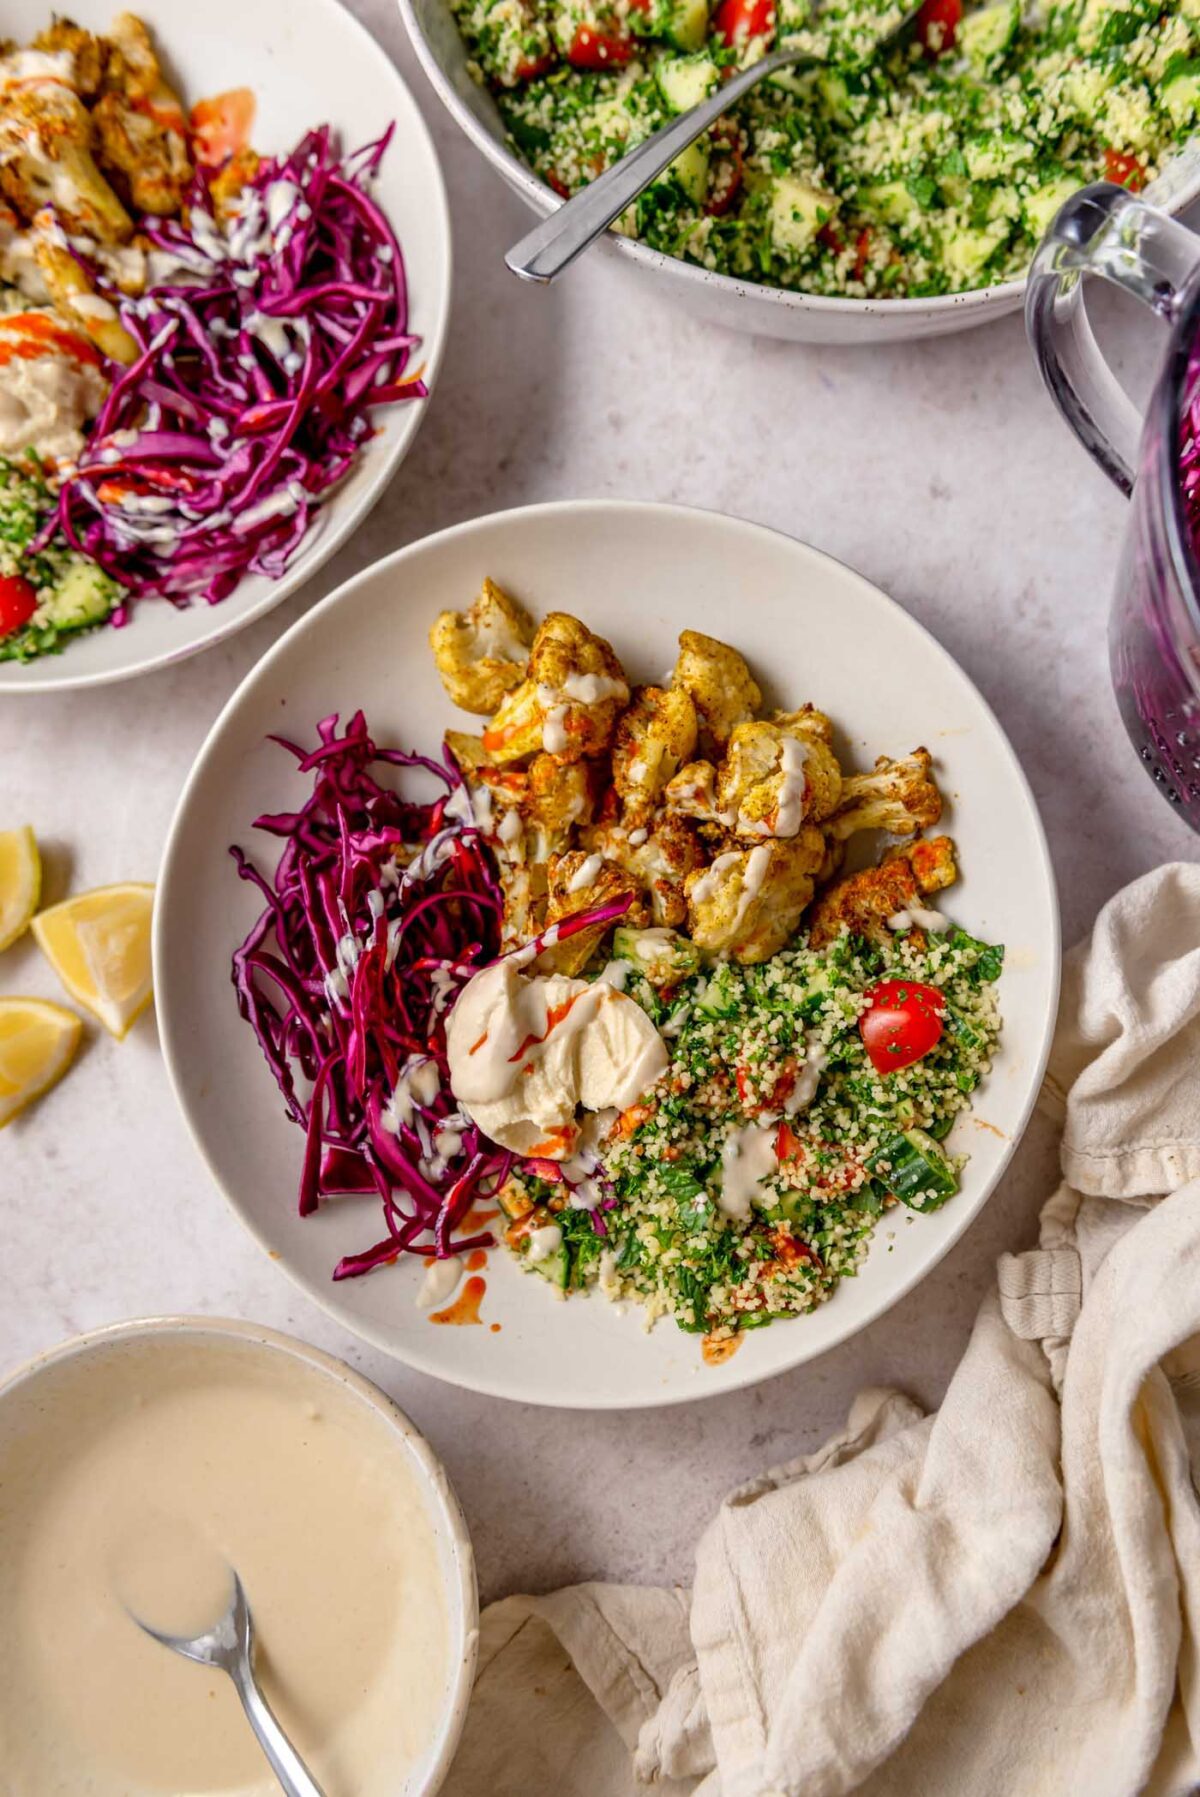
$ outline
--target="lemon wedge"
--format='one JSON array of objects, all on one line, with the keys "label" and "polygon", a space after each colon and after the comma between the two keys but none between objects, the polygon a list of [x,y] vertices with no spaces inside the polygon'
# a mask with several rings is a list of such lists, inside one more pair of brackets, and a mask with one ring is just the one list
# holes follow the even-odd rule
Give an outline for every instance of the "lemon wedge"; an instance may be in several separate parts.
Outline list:
[{"label": "lemon wedge", "polygon": [[76,1052],[82,1027],[79,1017],[57,1004],[30,997],[0,997],[0,1128],[4,1127],[21,1109],[52,1086],[65,1073]]},{"label": "lemon wedge", "polygon": [[41,860],[33,831],[28,825],[16,829],[0,832],[0,952],[10,946],[27,928],[37,907],[41,888]]},{"label": "lemon wedge", "polygon": [[70,995],[94,1015],[119,1040],[152,998],[151,947],[151,922],[154,888],[149,884],[127,883],[100,888],[71,898],[35,916],[31,925],[35,938]]}]

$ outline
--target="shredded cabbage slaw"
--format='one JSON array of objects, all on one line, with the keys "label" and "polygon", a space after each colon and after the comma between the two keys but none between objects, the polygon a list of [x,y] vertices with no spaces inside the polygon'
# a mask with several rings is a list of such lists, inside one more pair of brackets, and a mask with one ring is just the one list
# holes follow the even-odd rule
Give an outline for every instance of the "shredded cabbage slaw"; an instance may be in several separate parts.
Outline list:
[{"label": "shredded cabbage slaw", "polygon": [[[314,750],[273,736],[313,781],[312,792],[297,811],[261,815],[253,826],[284,841],[273,879],[266,878],[238,846],[230,849],[241,876],[260,891],[265,907],[233,958],[232,973],[240,1013],[252,1027],[293,1119],[307,1133],[298,1197],[302,1216],[335,1196],[376,1192],[382,1204],[387,1234],[372,1246],[341,1259],[333,1279],[358,1277],[409,1253],[444,1258],[495,1245],[489,1230],[470,1232],[473,1205],[490,1200],[509,1175],[514,1157],[485,1138],[450,1093],[444,1021],[465,982],[499,955],[502,902],[497,877],[461,774],[447,751],[443,761],[376,745],[359,710],[341,730],[336,713],[319,722]],[[631,902],[625,897],[578,913],[511,952],[525,965],[552,943],[622,914]],[[410,800],[376,778],[375,766],[423,771],[444,789],[431,803]]]},{"label": "shredded cabbage slaw", "polygon": [[[213,170],[197,168],[183,221],[142,218],[140,227],[155,246],[148,261],[165,272],[137,299],[121,295],[93,268],[88,272],[138,346],[133,365],[106,364],[113,385],[76,470],[64,480],[45,538],[60,528],[71,545],[120,580],[132,597],[165,596],[177,604],[225,599],[246,572],[281,577],[312,525],[321,499],[348,474],[370,432],[370,408],[426,397],[425,383],[407,368],[417,341],[408,328],[407,286],[400,244],[368,186],[389,145],[393,129],[343,161],[324,126],[307,134],[288,157],[264,161],[219,222]],[[112,621],[127,622],[127,606]]]}]

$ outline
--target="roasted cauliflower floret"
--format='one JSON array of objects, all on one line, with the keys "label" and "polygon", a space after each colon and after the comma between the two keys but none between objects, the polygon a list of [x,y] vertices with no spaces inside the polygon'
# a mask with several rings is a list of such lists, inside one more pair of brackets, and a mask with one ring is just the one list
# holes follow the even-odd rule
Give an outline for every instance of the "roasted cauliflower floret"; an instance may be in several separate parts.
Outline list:
[{"label": "roasted cauliflower floret", "polygon": [[490,716],[526,677],[533,626],[522,607],[489,579],[485,579],[480,593],[465,614],[447,610],[438,615],[428,635],[437,669],[450,700],[463,710]]},{"label": "roasted cauliflower floret", "polygon": [[[235,151],[211,181],[208,189],[217,222],[223,223],[230,217],[245,187],[252,182],[259,168],[261,159],[253,149],[245,146]],[[494,705],[489,705],[486,710],[494,709]]]},{"label": "roasted cauliflower floret", "polygon": [[733,818],[732,828],[739,837],[793,837],[804,822],[821,823],[836,808],[842,787],[841,770],[829,744],[831,725],[823,715],[808,708],[795,714],[777,713],[772,721],[752,721],[735,726],[718,772],[716,795],[719,814]]},{"label": "roasted cauliflower floret", "polygon": [[711,953],[727,953],[741,964],[754,964],[767,960],[787,943],[812,897],[815,877],[824,856],[824,838],[818,828],[805,825],[792,838],[768,840],[751,848],[734,847],[724,850],[707,869],[690,875],[686,882],[690,936],[699,947]]},{"label": "roasted cauliflower floret", "polygon": [[131,219],[92,157],[90,116],[77,95],[61,82],[46,80],[5,87],[4,63],[0,60],[0,189],[23,219],[30,220],[44,207],[53,204],[64,228],[70,233],[90,237],[103,244],[125,242],[133,229]]},{"label": "roasted cauliflower floret", "polygon": [[543,620],[534,637],[529,656],[528,677],[506,696],[482,734],[485,748],[497,763],[522,761],[540,750],[568,762],[602,754],[609,745],[616,719],[629,697],[621,665],[608,643],[566,613],[551,613]]},{"label": "roasted cauliflower floret", "polygon": [[120,13],[114,20],[107,37],[109,53],[103,92],[92,112],[99,163],[115,175],[136,209],[165,217],[179,212],[193,173],[187,146],[187,121],[179,98],[165,80],[146,26],[131,13]]},{"label": "roasted cauliflower floret", "polygon": [[823,893],[813,908],[809,922],[811,945],[818,948],[835,938],[843,926],[858,935],[884,940],[890,936],[886,921],[897,914],[921,908],[924,896],[953,884],[957,877],[953,842],[947,836],[922,840],[905,846],[878,865],[850,875]]},{"label": "roasted cauliflower floret", "polygon": [[706,759],[686,763],[668,783],[664,793],[664,802],[670,812],[706,823],[721,823],[717,793],[717,768]]},{"label": "roasted cauliflower floret", "polygon": [[[628,897],[633,901],[624,915],[624,920],[644,925],[647,920],[644,907],[638,903],[640,893],[637,881],[598,853],[575,850],[550,859],[548,871],[547,924],[553,924],[613,900]],[[544,950],[537,963],[540,969],[573,976],[582,970],[613,926],[613,919],[582,929],[565,940]]]},{"label": "roasted cauliflower floret", "polygon": [[109,49],[106,40],[83,29],[69,20],[56,18],[31,41],[31,48],[52,55],[69,54],[73,59],[73,85],[82,98],[91,99],[100,91],[108,59]]},{"label": "roasted cauliflower floret", "polygon": [[630,706],[618,719],[612,752],[613,783],[623,803],[625,818],[635,826],[648,820],[666,786],[695,749],[698,726],[692,698],[682,689],[647,686],[635,689]]},{"label": "roasted cauliflower floret", "polygon": [[535,635],[530,655],[529,671],[544,715],[542,747],[549,753],[571,760],[604,752],[609,746],[617,719],[630,696],[621,663],[607,641],[591,632],[581,621],[566,613],[548,613]]},{"label": "roasted cauliflower floret", "polygon": [[536,756],[528,768],[527,795],[523,809],[531,822],[560,848],[573,828],[585,828],[592,822],[599,797],[603,773],[598,764],[586,762],[565,762],[544,753]]},{"label": "roasted cauliflower floret", "polygon": [[616,825],[590,833],[588,844],[629,874],[648,897],[653,924],[676,927],[685,923],[688,913],[685,885],[688,875],[703,867],[707,859],[694,827],[687,819],[668,813],[661,813],[651,828]]},{"label": "roasted cauliflower floret", "polygon": [[91,279],[67,247],[61,233],[43,213],[36,222],[34,252],[44,283],[58,310],[75,328],[81,331],[106,355],[127,366],[137,359],[137,345],[121,323],[115,306],[96,291]]},{"label": "roasted cauliflower floret", "polygon": [[714,638],[686,629],[679,636],[679,653],[671,684],[686,691],[693,700],[704,735],[719,750],[723,749],[736,725],[753,719],[761,705],[763,696],[744,659],[736,650]]},{"label": "roasted cauliflower floret", "polygon": [[827,827],[835,838],[841,841],[860,831],[878,828],[896,836],[910,836],[937,823],[942,813],[942,798],[932,777],[932,759],[926,748],[919,748],[898,761],[881,755],[872,773],[844,778],[839,809]]}]

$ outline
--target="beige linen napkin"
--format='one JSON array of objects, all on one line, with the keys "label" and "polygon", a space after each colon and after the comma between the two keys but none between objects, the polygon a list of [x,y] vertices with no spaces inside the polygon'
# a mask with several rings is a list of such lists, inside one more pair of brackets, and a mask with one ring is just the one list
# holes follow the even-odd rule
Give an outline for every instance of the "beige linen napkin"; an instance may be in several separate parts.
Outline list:
[{"label": "beige linen napkin", "polygon": [[734,1490],[698,1543],[692,1595],[596,1584],[494,1605],[484,1614],[480,1678],[446,1797],[634,1797],[650,1784],[665,1797],[829,1797],[842,1792],[1003,1797],[1129,1797],[1200,1789],[1200,1510],[1191,1469],[1200,1452],[1200,1054],[1200,868],[1175,864],[1135,882],[1103,909],[1091,938],[1069,957],[1047,1092],[1063,1113],[1063,1184],[1043,1209],[1039,1248],[1003,1261],[940,1410],[929,1418],[898,1393],[867,1391],[856,1400],[843,1432],[818,1451]]}]

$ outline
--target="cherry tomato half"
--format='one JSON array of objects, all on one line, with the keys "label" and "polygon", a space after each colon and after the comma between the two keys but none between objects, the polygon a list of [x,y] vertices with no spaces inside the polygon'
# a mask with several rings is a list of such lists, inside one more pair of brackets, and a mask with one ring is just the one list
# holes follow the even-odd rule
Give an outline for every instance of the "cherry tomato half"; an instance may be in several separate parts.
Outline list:
[{"label": "cherry tomato half", "polygon": [[0,637],[8,636],[27,623],[37,608],[37,594],[32,584],[22,576],[0,576]]},{"label": "cherry tomato half", "polygon": [[728,48],[739,48],[753,38],[774,36],[776,13],[775,0],[720,0],[712,19],[712,30],[723,39]]},{"label": "cherry tomato half", "polygon": [[576,31],[568,52],[568,61],[576,68],[593,71],[622,66],[631,60],[636,47],[632,38],[612,32],[606,32],[582,24]]},{"label": "cherry tomato half", "polygon": [[907,980],[889,980],[880,983],[868,993],[869,1007],[860,1017],[860,1033],[869,1058],[877,1072],[884,1075],[900,1070],[918,1061],[931,1051],[944,1033],[945,998],[939,988]]},{"label": "cherry tomato half", "polygon": [[1104,152],[1105,175],[1108,180],[1136,192],[1145,187],[1146,177],[1145,167],[1136,156],[1107,147]]},{"label": "cherry tomato half", "polygon": [[915,18],[915,33],[929,57],[936,58],[953,48],[958,27],[963,15],[963,0],[924,0]]}]

